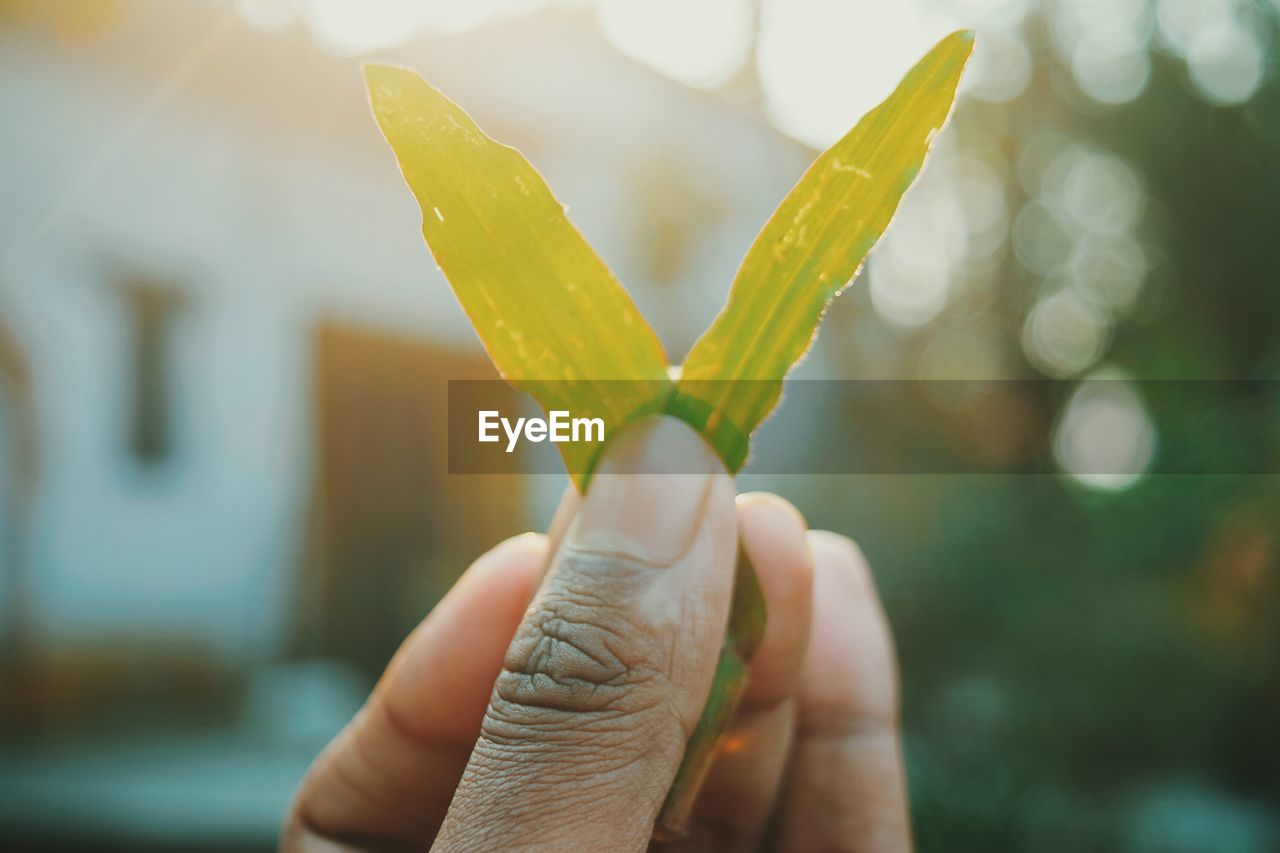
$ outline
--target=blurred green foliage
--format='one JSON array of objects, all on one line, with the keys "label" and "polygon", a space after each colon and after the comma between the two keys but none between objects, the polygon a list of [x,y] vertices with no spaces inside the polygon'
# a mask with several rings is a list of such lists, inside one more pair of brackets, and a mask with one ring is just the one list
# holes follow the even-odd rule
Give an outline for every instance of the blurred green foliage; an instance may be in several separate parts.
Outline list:
[{"label": "blurred green foliage", "polygon": [[[899,645],[915,825],[921,850],[1270,850],[1280,839],[1280,479],[1275,476],[1149,476],[1119,493],[1091,492],[1060,476],[821,478],[802,500],[811,524],[855,532],[877,574]],[[1144,175],[1152,259],[1142,305],[1116,328],[1107,361],[1138,378],[1276,379],[1280,364],[1280,81],[1274,79],[1245,107],[1211,106],[1189,93],[1181,63],[1156,53],[1153,77],[1144,94],[1123,109],[1093,108],[1059,79],[1062,68],[1040,66],[1027,92],[1013,105],[968,104],[957,122],[970,132],[995,125],[1012,161],[1034,127],[1070,124],[1075,135],[1126,157]],[[1273,467],[1280,452],[1280,412],[1274,407],[1253,442],[1228,442],[1193,411],[1178,425],[1156,423],[1160,453],[1206,465]],[[1012,352],[1037,281],[1014,262],[1002,265],[990,310]],[[1226,380],[1211,386],[1226,405],[1237,389]],[[1036,369],[1022,360],[1014,372],[1035,377]]]}]

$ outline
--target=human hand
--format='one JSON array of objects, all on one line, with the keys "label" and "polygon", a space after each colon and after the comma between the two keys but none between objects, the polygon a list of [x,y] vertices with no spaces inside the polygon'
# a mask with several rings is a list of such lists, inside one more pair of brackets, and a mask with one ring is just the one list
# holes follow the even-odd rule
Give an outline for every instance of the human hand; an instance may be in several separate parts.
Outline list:
[{"label": "human hand", "polygon": [[807,531],[799,513],[779,497],[757,494],[734,497],[732,480],[702,439],[680,422],[662,417],[635,426],[610,446],[585,500],[568,494],[547,536],[528,534],[508,540],[478,559],[400,648],[363,709],[321,754],[303,782],[281,836],[284,850],[400,849],[489,850],[525,849],[640,850],[649,845],[653,825],[710,687],[727,616],[739,536],[758,574],[768,611],[766,635],[750,665],[748,686],[695,808],[689,838],[656,850],[742,849],[900,851],[911,848],[897,719],[896,670],[889,632],[865,562],[853,542],[830,532]]}]

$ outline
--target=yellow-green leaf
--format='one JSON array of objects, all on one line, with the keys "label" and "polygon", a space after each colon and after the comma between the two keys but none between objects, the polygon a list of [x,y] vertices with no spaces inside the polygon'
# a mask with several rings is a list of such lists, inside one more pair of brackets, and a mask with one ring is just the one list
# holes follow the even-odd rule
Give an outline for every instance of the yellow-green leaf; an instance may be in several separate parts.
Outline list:
[{"label": "yellow-green leaf", "polygon": [[[423,213],[423,235],[498,371],[514,386],[531,394],[545,410],[563,409],[578,417],[602,417],[612,431],[643,413],[660,410],[670,388],[666,358],[659,341],[621,285],[568,218],[540,175],[517,150],[494,141],[480,130],[470,116],[409,69],[369,63],[364,71],[374,114]],[[569,472],[584,483],[599,445],[575,442],[560,444]]]},{"label": "yellow-green leaf", "polygon": [[910,71],[889,98],[869,113],[843,138],[817,159],[760,232],[736,275],[725,309],[690,351],[668,409],[703,430],[733,471],[745,461],[750,434],[776,405],[786,373],[808,350],[827,305],[850,281],[891,220],[902,197],[919,172],[933,138],[945,122],[953,106],[957,85],[973,46],[972,31],[959,31],[943,39]]},{"label": "yellow-green leaf", "polygon": [[[907,75],[894,94],[816,161],[759,234],[733,283],[727,307],[693,348],[674,394],[661,345],[621,286],[572,225],[536,170],[516,151],[493,141],[462,111],[410,70],[378,65],[365,67],[373,111],[423,212],[423,234],[498,370],[512,385],[527,391],[546,409],[565,409],[577,416],[603,417],[613,430],[642,415],[665,408],[703,431],[732,471],[746,459],[750,434],[776,404],[783,377],[809,346],[827,304],[851,278],[891,218],[951,108],[960,74],[972,48],[971,33],[948,36]],[[765,607],[756,574],[742,553],[725,641],[708,701],[659,818],[659,834],[680,835],[714,754],[714,747],[745,685],[746,665],[764,633]],[[567,468],[582,487],[598,454],[597,444],[562,443]]]}]

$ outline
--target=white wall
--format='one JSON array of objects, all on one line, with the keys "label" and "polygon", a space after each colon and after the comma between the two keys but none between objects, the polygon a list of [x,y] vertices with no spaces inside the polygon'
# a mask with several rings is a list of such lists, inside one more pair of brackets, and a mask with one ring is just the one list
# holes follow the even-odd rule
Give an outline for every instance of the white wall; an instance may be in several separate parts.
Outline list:
[{"label": "white wall", "polygon": [[[189,83],[164,94],[154,80],[109,67],[128,64],[129,40],[78,66],[44,44],[0,32],[0,112],[7,162],[0,166],[0,299],[32,365],[40,429],[40,473],[31,552],[35,618],[46,642],[59,643],[120,630],[197,639],[237,657],[269,656],[284,633],[310,487],[309,332],[317,318],[332,316],[475,348],[475,339],[420,239],[419,213],[353,84],[355,63],[304,56],[347,87],[312,108],[350,117],[333,140],[275,119],[271,88],[288,81],[264,76],[262,88],[226,102],[202,101],[205,83],[244,60],[255,43],[221,47]],[[613,54],[571,28],[550,42],[519,37],[519,29],[475,36],[506,63],[476,63],[474,45],[450,42],[453,52],[425,47],[398,58],[425,69],[497,136],[524,146],[578,224],[625,281],[677,356],[718,310],[741,254],[809,158],[746,112],[723,108]],[[168,282],[187,293],[173,352],[176,454],[161,470],[147,470],[129,457],[126,434],[129,369],[127,323],[115,286],[130,275]],[[678,282],[662,288],[646,280],[631,181],[658,153],[678,163],[725,202]],[[560,487],[534,489],[534,517],[546,517]]]}]

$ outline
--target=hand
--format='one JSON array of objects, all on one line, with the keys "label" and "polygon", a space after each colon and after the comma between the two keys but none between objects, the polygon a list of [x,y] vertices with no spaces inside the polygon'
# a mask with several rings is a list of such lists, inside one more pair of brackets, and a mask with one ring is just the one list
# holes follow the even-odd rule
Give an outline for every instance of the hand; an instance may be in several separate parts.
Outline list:
[{"label": "hand", "polygon": [[286,823],[281,846],[288,850],[388,849],[503,850],[514,849],[643,850],[708,692],[726,621],[739,535],[760,578],[768,609],[766,637],[751,663],[749,684],[695,810],[689,839],[658,849],[909,850],[910,846],[896,708],[896,671],[889,633],[865,563],[853,542],[829,532],[807,532],[800,514],[779,497],[759,494],[734,498],[732,481],[704,441],[679,421],[661,417],[633,427],[611,445],[584,501],[568,495],[546,537],[529,534],[506,541],[479,559],[405,642],[361,711],[308,771]]}]

